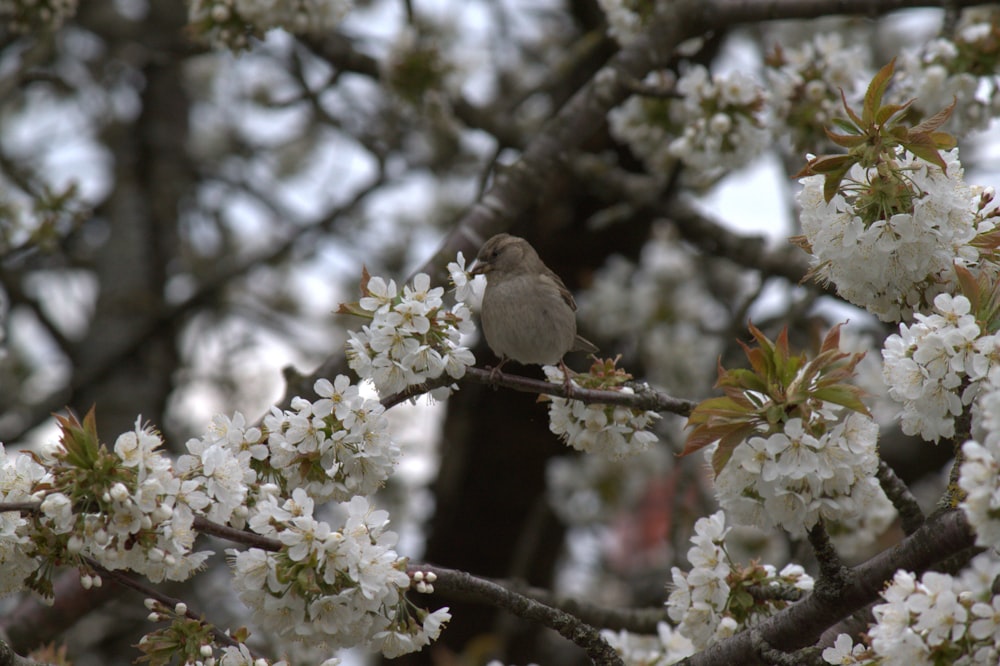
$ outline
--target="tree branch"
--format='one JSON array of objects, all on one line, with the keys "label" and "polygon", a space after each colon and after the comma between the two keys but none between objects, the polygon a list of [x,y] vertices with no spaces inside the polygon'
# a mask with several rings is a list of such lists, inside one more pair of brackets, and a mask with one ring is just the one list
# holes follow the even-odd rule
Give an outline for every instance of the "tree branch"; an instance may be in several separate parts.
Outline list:
[{"label": "tree branch", "polygon": [[[86,564],[103,578],[114,582],[121,586],[137,592],[145,598],[151,598],[170,608],[175,608],[182,603],[187,606],[186,602],[165,594],[141,581],[132,578],[119,571],[108,570],[89,557],[82,557]],[[184,614],[187,618],[209,626],[215,639],[218,644],[228,646],[238,646],[240,643],[226,633],[205,620],[192,610],[187,609]]]},{"label": "tree branch", "polygon": [[880,459],[879,466],[876,476],[884,492],[900,515],[902,528],[905,534],[909,535],[914,533],[925,521],[925,517],[916,499],[903,481],[897,476],[895,472],[885,461]]},{"label": "tree branch", "polygon": [[697,403],[693,401],[672,397],[644,386],[634,387],[635,393],[630,394],[619,391],[588,389],[572,386],[569,391],[560,383],[555,383],[497,371],[494,377],[490,369],[468,368],[462,380],[458,380],[446,375],[420,385],[416,385],[382,399],[382,403],[387,409],[437,388],[453,384],[457,381],[467,381],[498,387],[502,387],[524,392],[567,398],[590,404],[595,403],[627,406],[637,409],[674,413],[683,416],[688,416]]},{"label": "tree branch", "polygon": [[[899,568],[920,574],[938,562],[974,544],[974,535],[962,511],[952,510],[932,517],[914,533],[892,548],[851,569],[847,581],[836,598],[829,598],[815,593],[764,621],[757,628],[766,642],[777,649],[788,652],[813,644],[830,624],[862,608],[877,599],[885,584]],[[688,666],[721,666],[735,663],[746,664],[761,664],[759,657],[748,661],[748,655],[754,654],[751,632],[746,630],[678,663]]]},{"label": "tree branch", "polygon": [[585,650],[595,664],[624,666],[622,659],[601,636],[598,630],[566,612],[532,599],[491,581],[476,577],[464,572],[425,564],[410,564],[407,572],[432,572],[438,577],[434,584],[435,590],[441,592],[455,592],[506,610],[521,618],[537,623],[554,630]]}]

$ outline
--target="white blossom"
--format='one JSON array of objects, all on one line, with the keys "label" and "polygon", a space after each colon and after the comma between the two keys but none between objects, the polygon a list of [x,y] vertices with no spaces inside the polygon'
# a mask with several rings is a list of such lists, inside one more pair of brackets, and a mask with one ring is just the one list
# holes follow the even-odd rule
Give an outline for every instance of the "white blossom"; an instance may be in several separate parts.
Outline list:
[{"label": "white blossom", "polygon": [[[393,283],[376,276],[369,279],[367,286],[368,293],[358,303],[362,310],[371,313],[371,324],[362,326],[361,331],[351,331],[347,345],[348,364],[363,378],[372,380],[381,396],[389,395],[445,374],[456,379],[463,377],[466,369],[476,361],[470,350],[461,343],[461,336],[474,330],[468,306],[460,302],[447,309],[442,302],[444,291],[441,287],[431,288],[429,275],[417,274],[410,285],[405,285],[400,294]],[[452,389],[444,387],[432,395],[439,398],[445,397]]]},{"label": "white blossom", "polygon": [[[779,526],[800,537],[821,519],[835,522],[859,515],[883,493],[874,477],[878,462],[876,451],[878,427],[870,417],[853,412],[842,418],[840,409],[830,409],[823,428],[806,427],[799,418],[790,419],[781,431],[765,436],[752,437],[735,448],[731,457],[716,477],[716,493],[728,516],[738,524]],[[705,451],[710,459],[715,450],[714,446]],[[823,431],[821,436],[810,435],[815,431]]]},{"label": "white blossom", "polygon": [[[798,196],[802,229],[812,249],[813,270],[819,279],[833,283],[843,298],[870,311],[884,321],[899,321],[927,308],[935,296],[954,284],[954,266],[956,262],[970,264],[978,258],[978,252],[969,243],[977,233],[975,208],[978,197],[964,182],[957,149],[943,153],[946,171],[899,149],[895,157],[897,172],[903,174],[912,196],[912,211],[894,213],[887,219],[864,220],[852,200],[839,191],[828,204],[824,197],[824,175],[815,175],[802,178],[803,189]],[[854,164],[845,180],[866,189],[878,175],[875,169],[866,170]]]}]

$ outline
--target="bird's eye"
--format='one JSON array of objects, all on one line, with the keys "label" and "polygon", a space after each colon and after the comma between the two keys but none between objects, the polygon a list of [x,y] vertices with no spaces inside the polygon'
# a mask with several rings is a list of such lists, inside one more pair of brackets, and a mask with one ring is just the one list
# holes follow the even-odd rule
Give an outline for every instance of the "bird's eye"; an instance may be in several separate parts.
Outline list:
[{"label": "bird's eye", "polygon": [[493,250],[490,256],[494,259],[498,257],[500,253],[500,252],[499,248]]}]

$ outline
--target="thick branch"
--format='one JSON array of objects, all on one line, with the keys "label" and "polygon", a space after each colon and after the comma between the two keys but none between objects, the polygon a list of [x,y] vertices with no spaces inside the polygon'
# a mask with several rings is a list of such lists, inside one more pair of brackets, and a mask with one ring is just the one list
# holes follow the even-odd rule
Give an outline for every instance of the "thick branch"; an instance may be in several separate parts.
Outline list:
[{"label": "thick branch", "polygon": [[8,643],[5,636],[0,636],[0,666],[45,666],[44,662],[40,662],[18,655]]},{"label": "thick branch", "polygon": [[[949,511],[931,518],[913,534],[894,547],[853,568],[836,598],[813,594],[763,622],[757,627],[768,644],[786,652],[812,645],[829,625],[876,600],[885,583],[899,568],[920,574],[938,562],[974,544],[974,535],[962,511]],[[751,661],[747,657],[753,651],[751,631],[744,631],[701,652],[680,662],[686,666],[721,666],[735,663],[746,664],[763,663],[756,658]]]}]

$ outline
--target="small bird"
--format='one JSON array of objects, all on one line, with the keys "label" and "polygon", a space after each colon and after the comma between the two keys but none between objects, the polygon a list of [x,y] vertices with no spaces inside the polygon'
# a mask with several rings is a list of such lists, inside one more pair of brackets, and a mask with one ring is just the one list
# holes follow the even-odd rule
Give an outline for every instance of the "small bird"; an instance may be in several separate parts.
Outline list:
[{"label": "small bird", "polygon": [[487,281],[481,308],[482,329],[489,347],[501,360],[491,372],[492,378],[509,359],[524,364],[560,365],[568,388],[569,374],[562,357],[569,351],[597,352],[596,346],[576,333],[575,301],[561,279],[544,264],[533,247],[523,238],[501,233],[490,238],[481,248],[471,273],[485,275]]}]

